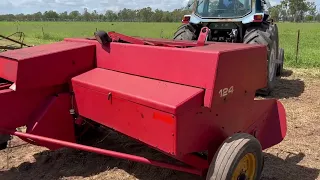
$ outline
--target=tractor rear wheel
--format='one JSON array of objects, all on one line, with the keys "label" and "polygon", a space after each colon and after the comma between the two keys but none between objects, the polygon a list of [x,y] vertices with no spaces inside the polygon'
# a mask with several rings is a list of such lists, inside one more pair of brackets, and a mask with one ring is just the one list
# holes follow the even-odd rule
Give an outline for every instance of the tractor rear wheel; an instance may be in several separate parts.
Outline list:
[{"label": "tractor rear wheel", "polygon": [[209,168],[207,175],[206,180],[244,180],[248,179],[253,180],[259,180],[262,172],[263,165],[263,161],[262,148],[259,142],[256,138],[249,134],[243,133],[237,133],[232,136],[226,139],[219,148],[215,154]]},{"label": "tractor rear wheel", "polygon": [[278,56],[278,60],[280,61],[277,68],[277,74],[275,75],[280,76],[281,76],[283,71],[284,56],[284,49],[280,48],[279,51]]},{"label": "tractor rear wheel", "polygon": [[275,36],[276,32],[276,28],[269,24],[261,24],[261,26],[256,26],[250,27],[247,29],[245,34],[243,43],[248,44],[254,44],[265,45],[267,48],[267,63],[268,61],[267,70],[267,87],[266,87],[262,89],[258,90],[258,93],[265,95],[269,95],[269,93],[273,90],[277,67],[275,62],[277,58],[278,51],[276,50],[278,49],[277,45],[277,37]]},{"label": "tractor rear wheel", "polygon": [[183,24],[183,25],[179,27],[177,31],[174,34],[174,38],[172,39],[177,40],[196,40],[197,38],[196,33],[196,29],[190,24]]}]

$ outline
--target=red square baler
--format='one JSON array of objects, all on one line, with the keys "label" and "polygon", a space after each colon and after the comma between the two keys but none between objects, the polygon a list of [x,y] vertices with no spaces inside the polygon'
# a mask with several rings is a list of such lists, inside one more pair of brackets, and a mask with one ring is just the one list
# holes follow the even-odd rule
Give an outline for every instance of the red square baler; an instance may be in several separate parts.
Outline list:
[{"label": "red square baler", "polygon": [[[3,137],[7,134],[15,135],[28,142],[54,150],[63,147],[68,147],[97,153],[205,176],[209,179],[228,179],[244,177],[257,180],[262,172],[263,160],[262,151],[282,141],[286,133],[286,119],[284,107],[276,99],[255,100],[255,92],[266,85],[266,63],[267,51],[265,46],[243,44],[207,43],[205,39],[205,30],[198,41],[181,41],[135,38],[112,32],[108,34],[101,32],[97,34],[97,38],[68,38],[60,42],[0,53],[0,111],[2,115],[0,129]],[[154,161],[146,158],[79,144],[75,133],[84,121],[90,121],[129,136],[184,163],[184,166]],[[27,126],[26,133],[14,130],[21,126]]]}]

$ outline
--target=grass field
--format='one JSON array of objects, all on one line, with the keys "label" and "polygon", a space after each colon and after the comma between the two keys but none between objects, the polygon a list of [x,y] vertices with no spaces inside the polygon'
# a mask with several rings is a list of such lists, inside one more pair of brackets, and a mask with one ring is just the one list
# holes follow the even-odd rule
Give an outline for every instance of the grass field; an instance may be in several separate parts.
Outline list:
[{"label": "grass field", "polygon": [[[25,42],[31,44],[35,45],[63,40],[66,37],[79,37],[92,36],[96,29],[102,29],[106,31],[117,31],[129,35],[145,37],[164,38],[171,38],[176,29],[181,23],[130,23],[116,22],[112,23],[102,22],[0,22],[0,34],[8,35],[18,31],[24,32],[26,36]],[[320,23],[302,23],[298,24],[294,23],[278,23],[280,39],[280,44],[285,50],[285,67],[320,67],[320,56],[318,55],[320,43]],[[298,28],[300,31],[300,41],[298,62],[296,63],[295,58],[297,35]]]}]

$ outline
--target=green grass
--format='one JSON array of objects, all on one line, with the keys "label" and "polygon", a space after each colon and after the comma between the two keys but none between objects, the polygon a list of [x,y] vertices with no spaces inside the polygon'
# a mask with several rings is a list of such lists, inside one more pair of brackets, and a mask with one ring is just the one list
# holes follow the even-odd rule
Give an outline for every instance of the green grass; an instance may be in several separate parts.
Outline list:
[{"label": "green grass", "polygon": [[[94,31],[101,29],[108,31],[115,31],[129,35],[136,36],[158,38],[171,38],[176,29],[181,23],[132,23],[116,22],[112,23],[106,22],[0,22],[0,34],[8,35],[18,30],[24,32],[26,36],[25,41],[26,43],[35,45],[59,41],[66,37],[85,37],[92,36]],[[320,67],[320,57],[318,54],[320,47],[320,23],[278,23],[280,40],[280,46],[285,49],[285,66],[292,67]],[[300,41],[298,62],[296,63],[295,58],[297,34],[298,29],[300,29]]]}]

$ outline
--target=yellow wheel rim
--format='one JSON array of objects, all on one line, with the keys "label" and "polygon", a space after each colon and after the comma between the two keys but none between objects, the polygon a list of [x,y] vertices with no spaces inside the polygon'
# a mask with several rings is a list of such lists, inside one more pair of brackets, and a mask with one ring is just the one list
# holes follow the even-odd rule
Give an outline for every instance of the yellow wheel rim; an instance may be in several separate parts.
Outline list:
[{"label": "yellow wheel rim", "polygon": [[232,180],[253,180],[255,175],[256,169],[256,160],[255,156],[251,153],[248,153],[240,160],[236,168],[233,173]]}]

